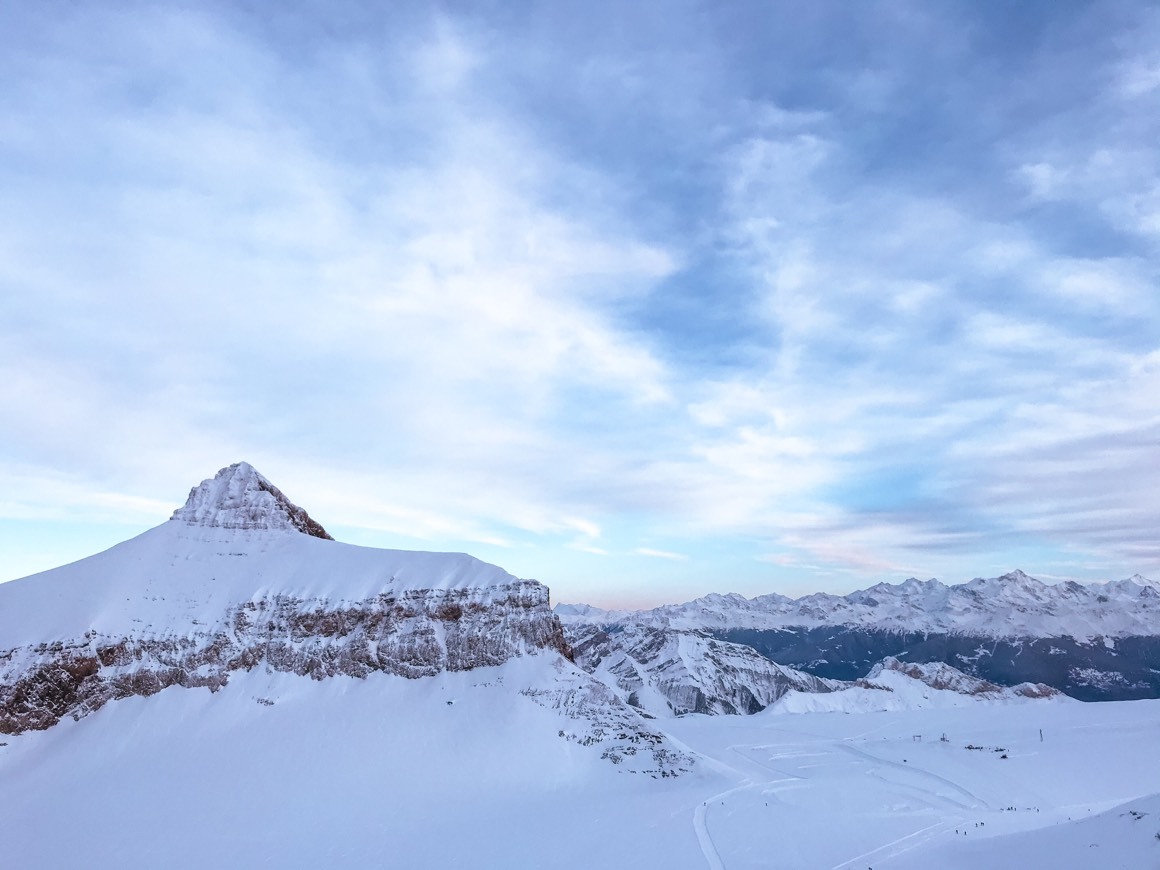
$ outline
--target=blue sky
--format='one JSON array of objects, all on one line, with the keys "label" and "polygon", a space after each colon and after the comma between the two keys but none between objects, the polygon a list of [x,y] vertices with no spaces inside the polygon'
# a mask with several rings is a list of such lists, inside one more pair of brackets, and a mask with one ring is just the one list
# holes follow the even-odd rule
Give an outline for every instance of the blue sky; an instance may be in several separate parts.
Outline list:
[{"label": "blue sky", "polygon": [[163,521],[195,483],[233,461],[249,460],[342,540],[375,546],[467,551],[551,586],[556,599],[628,606],[683,600],[708,592],[837,592],[914,575],[954,582],[1019,567],[1045,579],[1160,575],[1160,10],[1141,3],[702,3],[62,3],[0,4],[0,580],[79,558]]}]

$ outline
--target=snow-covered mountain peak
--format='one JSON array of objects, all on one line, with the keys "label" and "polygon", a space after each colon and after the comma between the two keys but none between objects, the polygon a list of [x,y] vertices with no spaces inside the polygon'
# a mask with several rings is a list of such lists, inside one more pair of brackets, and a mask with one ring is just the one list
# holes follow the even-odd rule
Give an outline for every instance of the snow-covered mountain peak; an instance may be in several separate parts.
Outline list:
[{"label": "snow-covered mountain peak", "polygon": [[193,525],[228,529],[297,531],[314,537],[333,540],[323,527],[309,516],[306,511],[289,500],[280,490],[248,463],[239,462],[220,470],[213,478],[205,480],[191,490],[185,505],[174,512],[171,519]]},{"label": "snow-covered mountain peak", "polygon": [[998,578],[1001,581],[1011,585],[1028,586],[1038,586],[1043,585],[1040,581],[1024,572],[1020,569],[1016,569]]},{"label": "snow-covered mountain peak", "polygon": [[998,577],[988,578],[976,578],[964,585],[971,588],[985,588],[992,591],[1029,591],[1033,592],[1045,586],[1042,582],[1019,569],[1016,569]]},{"label": "snow-covered mountain peak", "polygon": [[1049,587],[1045,583],[1017,569],[998,577],[992,578],[976,578],[964,585],[964,589],[980,594],[1011,602],[1037,601],[1047,595]]}]

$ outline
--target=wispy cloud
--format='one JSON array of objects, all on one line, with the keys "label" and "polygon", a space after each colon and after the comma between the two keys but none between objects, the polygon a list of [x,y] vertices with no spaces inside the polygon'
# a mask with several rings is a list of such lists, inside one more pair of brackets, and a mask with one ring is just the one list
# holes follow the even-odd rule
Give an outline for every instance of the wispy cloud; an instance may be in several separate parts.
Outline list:
[{"label": "wispy cloud", "polygon": [[633,551],[636,555],[675,561],[684,561],[688,559],[687,555],[679,553],[649,548],[638,548]]},{"label": "wispy cloud", "polygon": [[0,13],[0,142],[0,460],[4,514],[59,524],[162,520],[188,486],[230,461],[248,458],[326,522],[364,543],[468,549],[551,583],[567,598],[673,598],[734,584],[750,594],[811,580],[837,589],[900,573],[960,577],[1030,556],[1051,573],[1160,571],[1154,544],[1160,300],[1154,290],[1160,222],[1160,117],[1153,110],[1159,17],[1146,9],[1105,17],[1080,9],[1006,17],[991,9],[877,2],[834,13],[754,7],[713,13],[714,27],[663,4],[519,16],[387,6],[321,28],[306,26],[321,10],[304,1],[259,18],[229,6],[18,8]]}]

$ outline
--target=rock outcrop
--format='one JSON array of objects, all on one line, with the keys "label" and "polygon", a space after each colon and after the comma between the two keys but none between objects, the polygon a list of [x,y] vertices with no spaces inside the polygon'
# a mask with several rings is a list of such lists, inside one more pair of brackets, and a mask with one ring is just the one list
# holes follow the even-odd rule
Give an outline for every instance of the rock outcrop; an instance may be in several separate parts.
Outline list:
[{"label": "rock outcrop", "polygon": [[226,529],[265,530],[292,530],[327,540],[334,540],[319,523],[312,519],[304,509],[294,504],[276,487],[248,463],[239,462],[220,470],[214,478],[206,480],[191,490],[185,505],[174,512],[171,519],[189,524]]},{"label": "rock outcrop", "polygon": [[1063,696],[1062,692],[1046,684],[1026,682],[1014,686],[1006,687],[969,675],[949,665],[939,662],[921,663],[905,662],[893,657],[887,657],[870,671],[865,678],[855,681],[853,685],[864,688],[884,688],[880,679],[885,672],[897,672],[937,690],[954,692],[965,695],[997,699],[1013,698],[1043,699]]},{"label": "rock outcrop", "polygon": [[413,678],[500,664],[515,656],[549,649],[571,657],[560,626],[548,609],[548,588],[532,581],[519,581],[504,587],[446,590],[411,590],[338,605],[322,600],[304,600],[285,595],[260,598],[227,608],[218,624],[184,632],[116,636],[90,631],[80,637],[0,651],[0,734],[47,728],[69,715],[79,719],[110,701],[135,695],[150,695],[170,686],[221,688],[233,672],[260,667],[320,679],[337,676],[363,677],[378,671]]},{"label": "rock outcrop", "polygon": [[630,704],[655,716],[672,716],[686,713],[749,714],[762,710],[792,689],[804,692],[828,692],[845,684],[820,678],[772,662],[746,646],[720,641],[703,632],[630,625],[610,632],[594,626],[572,625],[566,631],[577,664],[616,690]]}]

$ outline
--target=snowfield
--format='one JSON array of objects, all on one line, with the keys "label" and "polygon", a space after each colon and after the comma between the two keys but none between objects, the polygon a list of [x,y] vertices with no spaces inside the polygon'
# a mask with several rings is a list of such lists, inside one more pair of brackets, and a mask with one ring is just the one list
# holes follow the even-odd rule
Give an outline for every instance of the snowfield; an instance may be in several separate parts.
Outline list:
[{"label": "snowfield", "polygon": [[[1136,868],[1160,866],[1160,794],[1160,702],[977,704],[966,707],[855,714],[820,713],[786,716],[771,711],[751,717],[685,717],[665,723],[671,734],[715,760],[738,784],[704,801],[702,843],[723,867],[854,868]],[[1086,837],[1082,852],[1073,845]]]},{"label": "snowfield", "polygon": [[703,863],[691,823],[690,784],[707,793],[725,787],[718,775],[655,779],[602,759],[600,747],[559,736],[585,724],[525,692],[559,687],[558,654],[515,658],[502,666],[413,680],[384,674],[317,681],[286,673],[241,672],[216,694],[177,687],[112,703],[78,722],[67,719],[48,730],[0,738],[0,840],[5,868],[224,868],[653,866],[700,867]]},{"label": "snowfield", "polygon": [[27,868],[382,867],[630,867],[697,868],[1160,867],[1160,701],[977,703],[957,707],[863,713],[778,714],[774,709],[751,717],[691,715],[662,721],[662,730],[702,758],[692,771],[672,779],[644,776],[601,758],[599,748],[558,737],[578,721],[534,696],[571,679],[552,652],[497,666],[412,680],[386,674],[319,681],[261,669],[236,674],[219,693],[175,687],[109,704],[79,722],[68,719],[46,731],[4,737],[0,752],[0,836],[7,866]]}]

